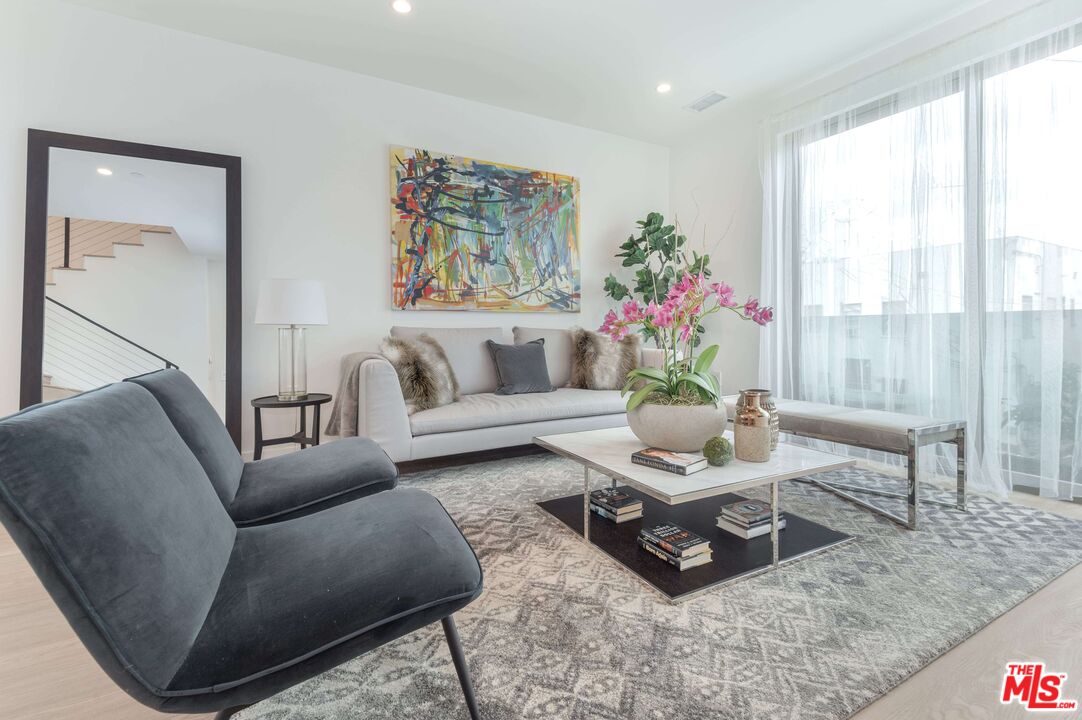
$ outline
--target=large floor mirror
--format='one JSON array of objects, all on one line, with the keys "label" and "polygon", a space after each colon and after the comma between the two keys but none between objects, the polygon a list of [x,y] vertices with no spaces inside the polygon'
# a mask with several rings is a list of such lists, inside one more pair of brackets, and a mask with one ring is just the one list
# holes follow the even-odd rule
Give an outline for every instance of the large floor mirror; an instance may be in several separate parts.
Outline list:
[{"label": "large floor mirror", "polygon": [[241,261],[240,157],[222,155],[36,130],[29,130],[21,387],[21,406],[58,399],[161,368],[180,368],[196,383],[221,416],[238,448],[240,443]]}]

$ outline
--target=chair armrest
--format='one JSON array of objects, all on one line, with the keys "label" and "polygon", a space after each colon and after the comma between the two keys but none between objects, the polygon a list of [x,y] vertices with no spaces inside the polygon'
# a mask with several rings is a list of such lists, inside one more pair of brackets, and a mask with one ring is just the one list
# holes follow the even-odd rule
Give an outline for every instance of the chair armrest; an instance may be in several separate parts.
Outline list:
[{"label": "chair armrest", "polygon": [[410,459],[412,442],[412,435],[405,403],[398,377],[392,365],[381,354],[370,352],[349,354],[343,361],[343,367],[359,361],[357,435],[371,439],[378,443],[393,461],[398,462]]}]

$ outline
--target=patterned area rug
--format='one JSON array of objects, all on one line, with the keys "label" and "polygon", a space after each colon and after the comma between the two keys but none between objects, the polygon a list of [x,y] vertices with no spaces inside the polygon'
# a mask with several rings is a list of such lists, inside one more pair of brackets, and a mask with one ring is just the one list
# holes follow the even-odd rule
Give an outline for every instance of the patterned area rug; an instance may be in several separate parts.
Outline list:
[{"label": "patterned area rug", "polygon": [[[857,537],[854,542],[674,606],[602,553],[589,547],[533,504],[538,500],[581,492],[581,467],[554,456],[535,456],[406,476],[400,484],[429,491],[443,502],[477,551],[486,575],[482,598],[456,615],[484,718],[667,719],[846,718],[1082,559],[1082,522],[973,496],[967,516],[929,504],[922,507],[922,529],[912,533],[807,483],[782,483],[781,507]],[[439,624],[435,624],[239,713],[240,720],[355,718],[467,718],[467,713]],[[835,480],[898,489],[898,480],[851,468],[831,474]]]}]

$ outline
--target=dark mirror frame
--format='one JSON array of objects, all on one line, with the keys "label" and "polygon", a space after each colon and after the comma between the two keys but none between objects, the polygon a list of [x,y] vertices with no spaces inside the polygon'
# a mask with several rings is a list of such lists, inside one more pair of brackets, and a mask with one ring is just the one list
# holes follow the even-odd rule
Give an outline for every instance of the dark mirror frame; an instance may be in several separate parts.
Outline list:
[{"label": "dark mirror frame", "polygon": [[241,157],[46,131],[29,128],[28,135],[24,262],[20,407],[41,403],[45,302],[46,253],[50,148],[58,148],[222,168],[226,171],[226,388],[225,425],[239,450],[241,443],[241,361],[242,341],[241,272]]}]

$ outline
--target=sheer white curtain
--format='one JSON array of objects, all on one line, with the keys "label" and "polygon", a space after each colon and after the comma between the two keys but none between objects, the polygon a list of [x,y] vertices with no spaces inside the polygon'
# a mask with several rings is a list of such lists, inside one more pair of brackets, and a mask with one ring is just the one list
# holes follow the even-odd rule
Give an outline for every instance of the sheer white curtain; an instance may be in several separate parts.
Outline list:
[{"label": "sheer white curtain", "polygon": [[[839,112],[817,113],[824,105],[812,104],[775,119],[767,129],[764,162],[764,297],[776,299],[779,320],[763,335],[761,380],[785,397],[968,421],[972,486],[1002,493],[1019,484],[1056,498],[1082,494],[1082,406],[1079,401],[1082,343],[1082,253],[1082,51],[1076,46],[1082,38],[1074,26]],[[923,459],[935,469],[953,474],[954,451],[942,448]]]}]

